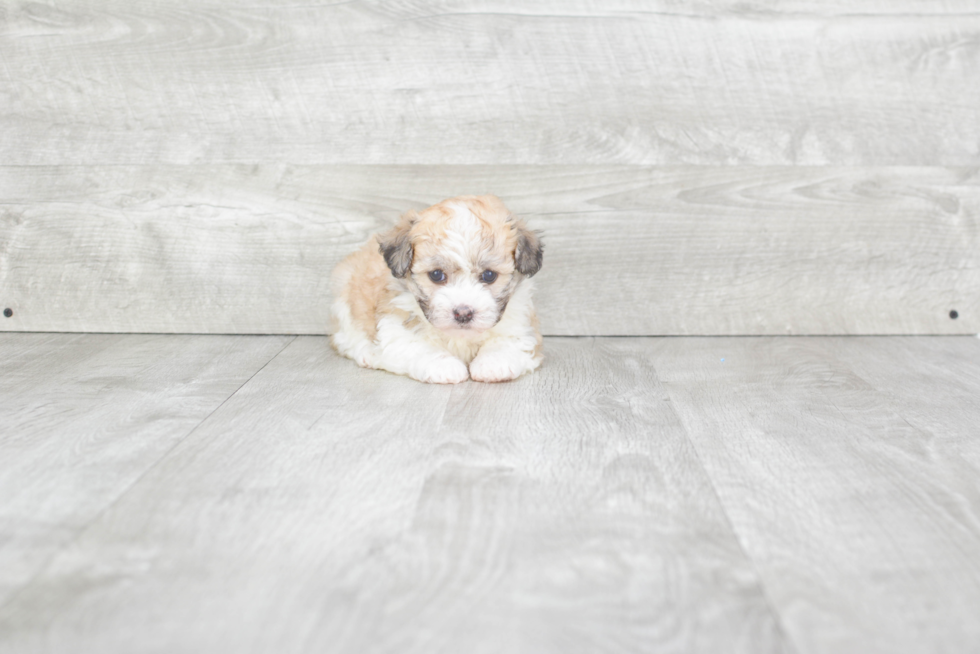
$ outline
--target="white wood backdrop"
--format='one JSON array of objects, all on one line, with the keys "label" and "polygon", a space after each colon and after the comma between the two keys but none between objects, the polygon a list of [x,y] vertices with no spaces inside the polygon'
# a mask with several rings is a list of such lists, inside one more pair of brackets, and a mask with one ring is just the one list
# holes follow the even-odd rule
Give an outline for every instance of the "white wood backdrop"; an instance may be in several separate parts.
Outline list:
[{"label": "white wood backdrop", "polygon": [[548,334],[608,334],[951,333],[978,328],[980,177],[976,169],[879,169],[768,167],[531,167],[211,166],[145,166],[21,167],[0,169],[0,180],[11,201],[1,210],[9,240],[0,295],[17,309],[0,325],[32,330],[277,333],[322,333],[327,325],[329,269],[343,256],[406,209],[469,189],[502,191],[514,210],[546,233],[546,264],[539,276],[538,305]]},{"label": "white wood backdrop", "polygon": [[974,165],[980,162],[979,8],[976,0],[811,0],[807,1],[545,0],[422,0],[278,3],[219,0],[83,0],[23,3],[3,1],[3,127],[0,142],[6,164],[181,163],[290,161],[295,163],[452,164],[520,163]]},{"label": "white wood backdrop", "polygon": [[426,1],[270,4],[128,0],[0,3],[0,304],[14,315],[0,319],[0,330],[322,333],[326,326],[326,278],[334,262],[399,213],[459,193],[495,192],[548,235],[538,296],[546,334],[974,333],[980,330],[980,180],[980,6],[974,1],[895,0],[685,3],[631,0],[606,2]]}]

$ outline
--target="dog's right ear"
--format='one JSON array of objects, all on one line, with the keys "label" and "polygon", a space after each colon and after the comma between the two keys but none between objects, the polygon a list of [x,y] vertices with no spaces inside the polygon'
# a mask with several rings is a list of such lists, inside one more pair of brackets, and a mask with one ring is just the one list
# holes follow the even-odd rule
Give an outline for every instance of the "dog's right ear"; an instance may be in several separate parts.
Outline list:
[{"label": "dog's right ear", "polygon": [[404,216],[393,229],[379,236],[379,250],[392,273],[397,278],[404,278],[411,268],[414,254],[410,239],[410,231],[417,217],[413,211]]}]

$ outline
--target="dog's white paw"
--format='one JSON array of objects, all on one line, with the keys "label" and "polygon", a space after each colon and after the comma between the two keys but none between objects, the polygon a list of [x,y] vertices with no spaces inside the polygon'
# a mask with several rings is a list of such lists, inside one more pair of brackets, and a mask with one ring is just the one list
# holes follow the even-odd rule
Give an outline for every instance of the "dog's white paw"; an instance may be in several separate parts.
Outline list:
[{"label": "dog's white paw", "polygon": [[501,382],[515,379],[525,372],[530,369],[528,356],[522,352],[516,353],[510,352],[480,353],[471,363],[469,369],[470,375],[473,380],[483,382]]},{"label": "dog's white paw", "polygon": [[420,381],[429,383],[454,384],[464,381],[470,376],[465,364],[457,358],[450,356],[445,356],[431,360],[417,370],[413,371],[412,376]]}]

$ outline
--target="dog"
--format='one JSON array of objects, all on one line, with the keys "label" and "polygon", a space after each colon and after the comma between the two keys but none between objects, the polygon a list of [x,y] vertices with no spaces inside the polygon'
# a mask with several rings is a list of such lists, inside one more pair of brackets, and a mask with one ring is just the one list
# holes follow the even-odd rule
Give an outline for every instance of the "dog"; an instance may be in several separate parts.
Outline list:
[{"label": "dog", "polygon": [[332,347],[362,367],[384,370],[430,383],[453,384],[470,379],[482,382],[504,382],[538,369],[543,359],[542,339],[532,299],[532,279],[542,266],[544,248],[540,236],[511,214],[500,199],[491,195],[453,197],[419,212],[406,212],[392,230],[374,236],[359,250],[340,262],[332,276]]}]

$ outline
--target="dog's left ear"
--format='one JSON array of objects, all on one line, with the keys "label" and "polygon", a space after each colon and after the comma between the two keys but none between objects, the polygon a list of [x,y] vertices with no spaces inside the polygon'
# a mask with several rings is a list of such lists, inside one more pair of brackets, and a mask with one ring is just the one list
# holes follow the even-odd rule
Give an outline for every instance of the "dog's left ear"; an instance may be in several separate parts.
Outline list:
[{"label": "dog's left ear", "polygon": [[542,266],[543,258],[543,244],[538,233],[527,228],[522,221],[518,220],[514,222],[518,235],[517,247],[515,253],[515,268],[523,275],[530,277],[537,273]]},{"label": "dog's left ear", "polygon": [[378,237],[379,249],[388,267],[396,278],[404,278],[411,268],[414,256],[414,252],[410,238],[410,230],[417,216],[411,212],[404,216],[394,228]]}]

